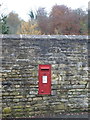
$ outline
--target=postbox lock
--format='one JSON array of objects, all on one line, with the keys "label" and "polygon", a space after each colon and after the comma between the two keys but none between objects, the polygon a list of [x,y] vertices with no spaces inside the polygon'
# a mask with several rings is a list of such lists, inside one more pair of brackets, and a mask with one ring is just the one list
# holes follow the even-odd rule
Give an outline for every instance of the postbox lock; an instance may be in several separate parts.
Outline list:
[{"label": "postbox lock", "polygon": [[39,85],[38,83],[39,87],[38,93],[41,94],[51,94],[51,65],[39,65],[38,73],[39,77],[38,75],[39,81]]}]

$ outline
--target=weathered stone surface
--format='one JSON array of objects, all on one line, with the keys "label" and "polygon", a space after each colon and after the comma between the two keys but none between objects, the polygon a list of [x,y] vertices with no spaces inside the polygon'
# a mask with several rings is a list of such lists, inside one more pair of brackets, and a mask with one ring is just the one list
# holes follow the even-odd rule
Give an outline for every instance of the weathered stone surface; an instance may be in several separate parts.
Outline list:
[{"label": "weathered stone surface", "polygon": [[[79,111],[88,111],[88,107],[90,109],[90,105],[88,106],[88,100],[90,99],[88,95],[89,81],[88,77],[89,73],[88,62],[87,56],[88,58],[88,51],[87,47],[88,43],[88,37],[86,36],[64,35],[66,36],[60,35],[49,35],[37,36],[31,35],[33,36],[25,35],[0,35],[0,39],[2,39],[2,72],[0,69],[0,81],[2,81],[2,86],[0,84],[0,88],[2,87],[2,104],[3,118],[6,117],[6,118],[10,116],[13,117],[29,117],[50,115],[68,111],[68,112]],[[38,95],[38,65],[41,64],[51,64],[52,66],[52,84],[51,89],[52,87],[51,95]]]}]

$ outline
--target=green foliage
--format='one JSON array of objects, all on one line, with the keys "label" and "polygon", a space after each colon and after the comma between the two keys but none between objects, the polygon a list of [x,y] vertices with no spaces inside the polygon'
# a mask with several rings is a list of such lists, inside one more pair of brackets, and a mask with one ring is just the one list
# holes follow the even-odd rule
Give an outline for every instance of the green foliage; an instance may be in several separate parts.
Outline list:
[{"label": "green foliage", "polygon": [[35,13],[35,12],[31,10],[28,15],[29,15],[30,19],[32,20],[36,20],[37,18],[37,13]]},{"label": "green foliage", "polygon": [[[1,12],[0,17],[0,34],[8,34],[9,32],[9,28],[7,24],[7,16],[2,14],[3,12],[2,13],[1,9],[0,10],[0,14]],[[2,6],[0,3],[0,8],[3,7]]]},{"label": "green foliage", "polygon": [[2,16],[2,34],[9,34],[9,27],[7,25],[7,16]]},{"label": "green foliage", "polygon": [[31,19],[34,19],[34,12],[32,11],[30,11],[29,15]]}]

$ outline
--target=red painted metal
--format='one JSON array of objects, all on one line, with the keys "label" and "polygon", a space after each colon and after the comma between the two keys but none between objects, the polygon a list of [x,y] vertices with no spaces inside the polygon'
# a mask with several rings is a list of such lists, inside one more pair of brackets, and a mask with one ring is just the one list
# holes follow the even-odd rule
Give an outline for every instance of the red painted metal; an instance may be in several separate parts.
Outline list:
[{"label": "red painted metal", "polygon": [[41,95],[47,94],[47,95],[51,94],[51,65],[39,65],[38,75],[40,76],[38,76],[39,82],[38,86],[39,86],[38,94],[43,94]]}]

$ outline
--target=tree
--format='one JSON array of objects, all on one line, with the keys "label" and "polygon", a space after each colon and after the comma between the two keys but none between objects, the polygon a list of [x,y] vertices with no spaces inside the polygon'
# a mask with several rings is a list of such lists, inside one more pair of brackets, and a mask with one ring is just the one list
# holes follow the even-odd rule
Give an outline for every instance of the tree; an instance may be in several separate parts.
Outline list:
[{"label": "tree", "polygon": [[11,12],[10,12],[7,18],[7,22],[10,29],[10,33],[12,34],[16,34],[17,31],[20,25],[21,21],[17,13]]},{"label": "tree", "polygon": [[76,8],[78,9],[72,10],[79,16],[80,28],[81,26],[80,30],[81,34],[84,33],[82,34],[87,34],[88,32],[88,18],[87,11],[82,10],[81,8]]},{"label": "tree", "polygon": [[1,22],[2,26],[2,34],[9,34],[9,27],[7,25],[7,19],[6,21],[7,17],[8,16],[2,16]]},{"label": "tree", "polygon": [[29,13],[29,15],[31,19],[31,20],[35,19],[35,16],[33,11],[31,10]]},{"label": "tree", "polygon": [[88,24],[87,20],[87,16],[86,11],[84,11],[80,8],[79,8],[75,10],[72,9],[67,7],[68,6],[62,5],[54,5],[52,8],[50,13],[48,15],[47,13],[45,9],[45,8],[40,7],[40,9],[39,7],[36,14],[32,11],[31,10],[29,15],[31,19],[32,24],[33,23],[37,23],[39,28],[40,28],[41,34],[65,34],[70,35],[68,34],[73,34],[80,35],[78,34],[84,35],[82,34],[87,34],[87,27],[88,29],[87,25],[88,27],[87,22]]},{"label": "tree", "polygon": [[47,14],[47,11],[46,13],[45,8],[38,8],[37,13],[37,22],[42,34],[48,34],[49,32],[49,23],[48,25],[49,21]]},{"label": "tree", "polygon": [[62,5],[55,5],[55,7],[54,5],[50,14],[50,17],[52,22],[50,23],[54,24],[51,26],[53,26],[52,30],[53,28],[53,33],[51,34],[55,34],[55,30],[56,32],[57,30],[58,34],[80,34],[80,25],[79,20],[80,22],[79,17],[76,13],[72,12],[74,11],[72,10],[66,6]]},{"label": "tree", "polygon": [[90,9],[88,9],[88,33],[90,36]]},{"label": "tree", "polygon": [[[2,28],[1,19],[1,15],[0,17],[0,35],[2,32]],[[1,5],[0,3],[0,7],[1,9]]]},{"label": "tree", "polygon": [[[9,28],[7,24],[7,15],[3,15],[2,12],[3,11],[0,11],[1,15],[0,16],[0,33],[3,34],[8,34],[9,32]],[[0,8],[2,6],[0,3]]]},{"label": "tree", "polygon": [[18,31],[17,34],[24,34],[37,35],[41,35],[41,31],[38,29],[38,25],[36,23],[32,24],[31,21],[27,22],[22,21],[24,22],[21,23],[21,26]]}]

